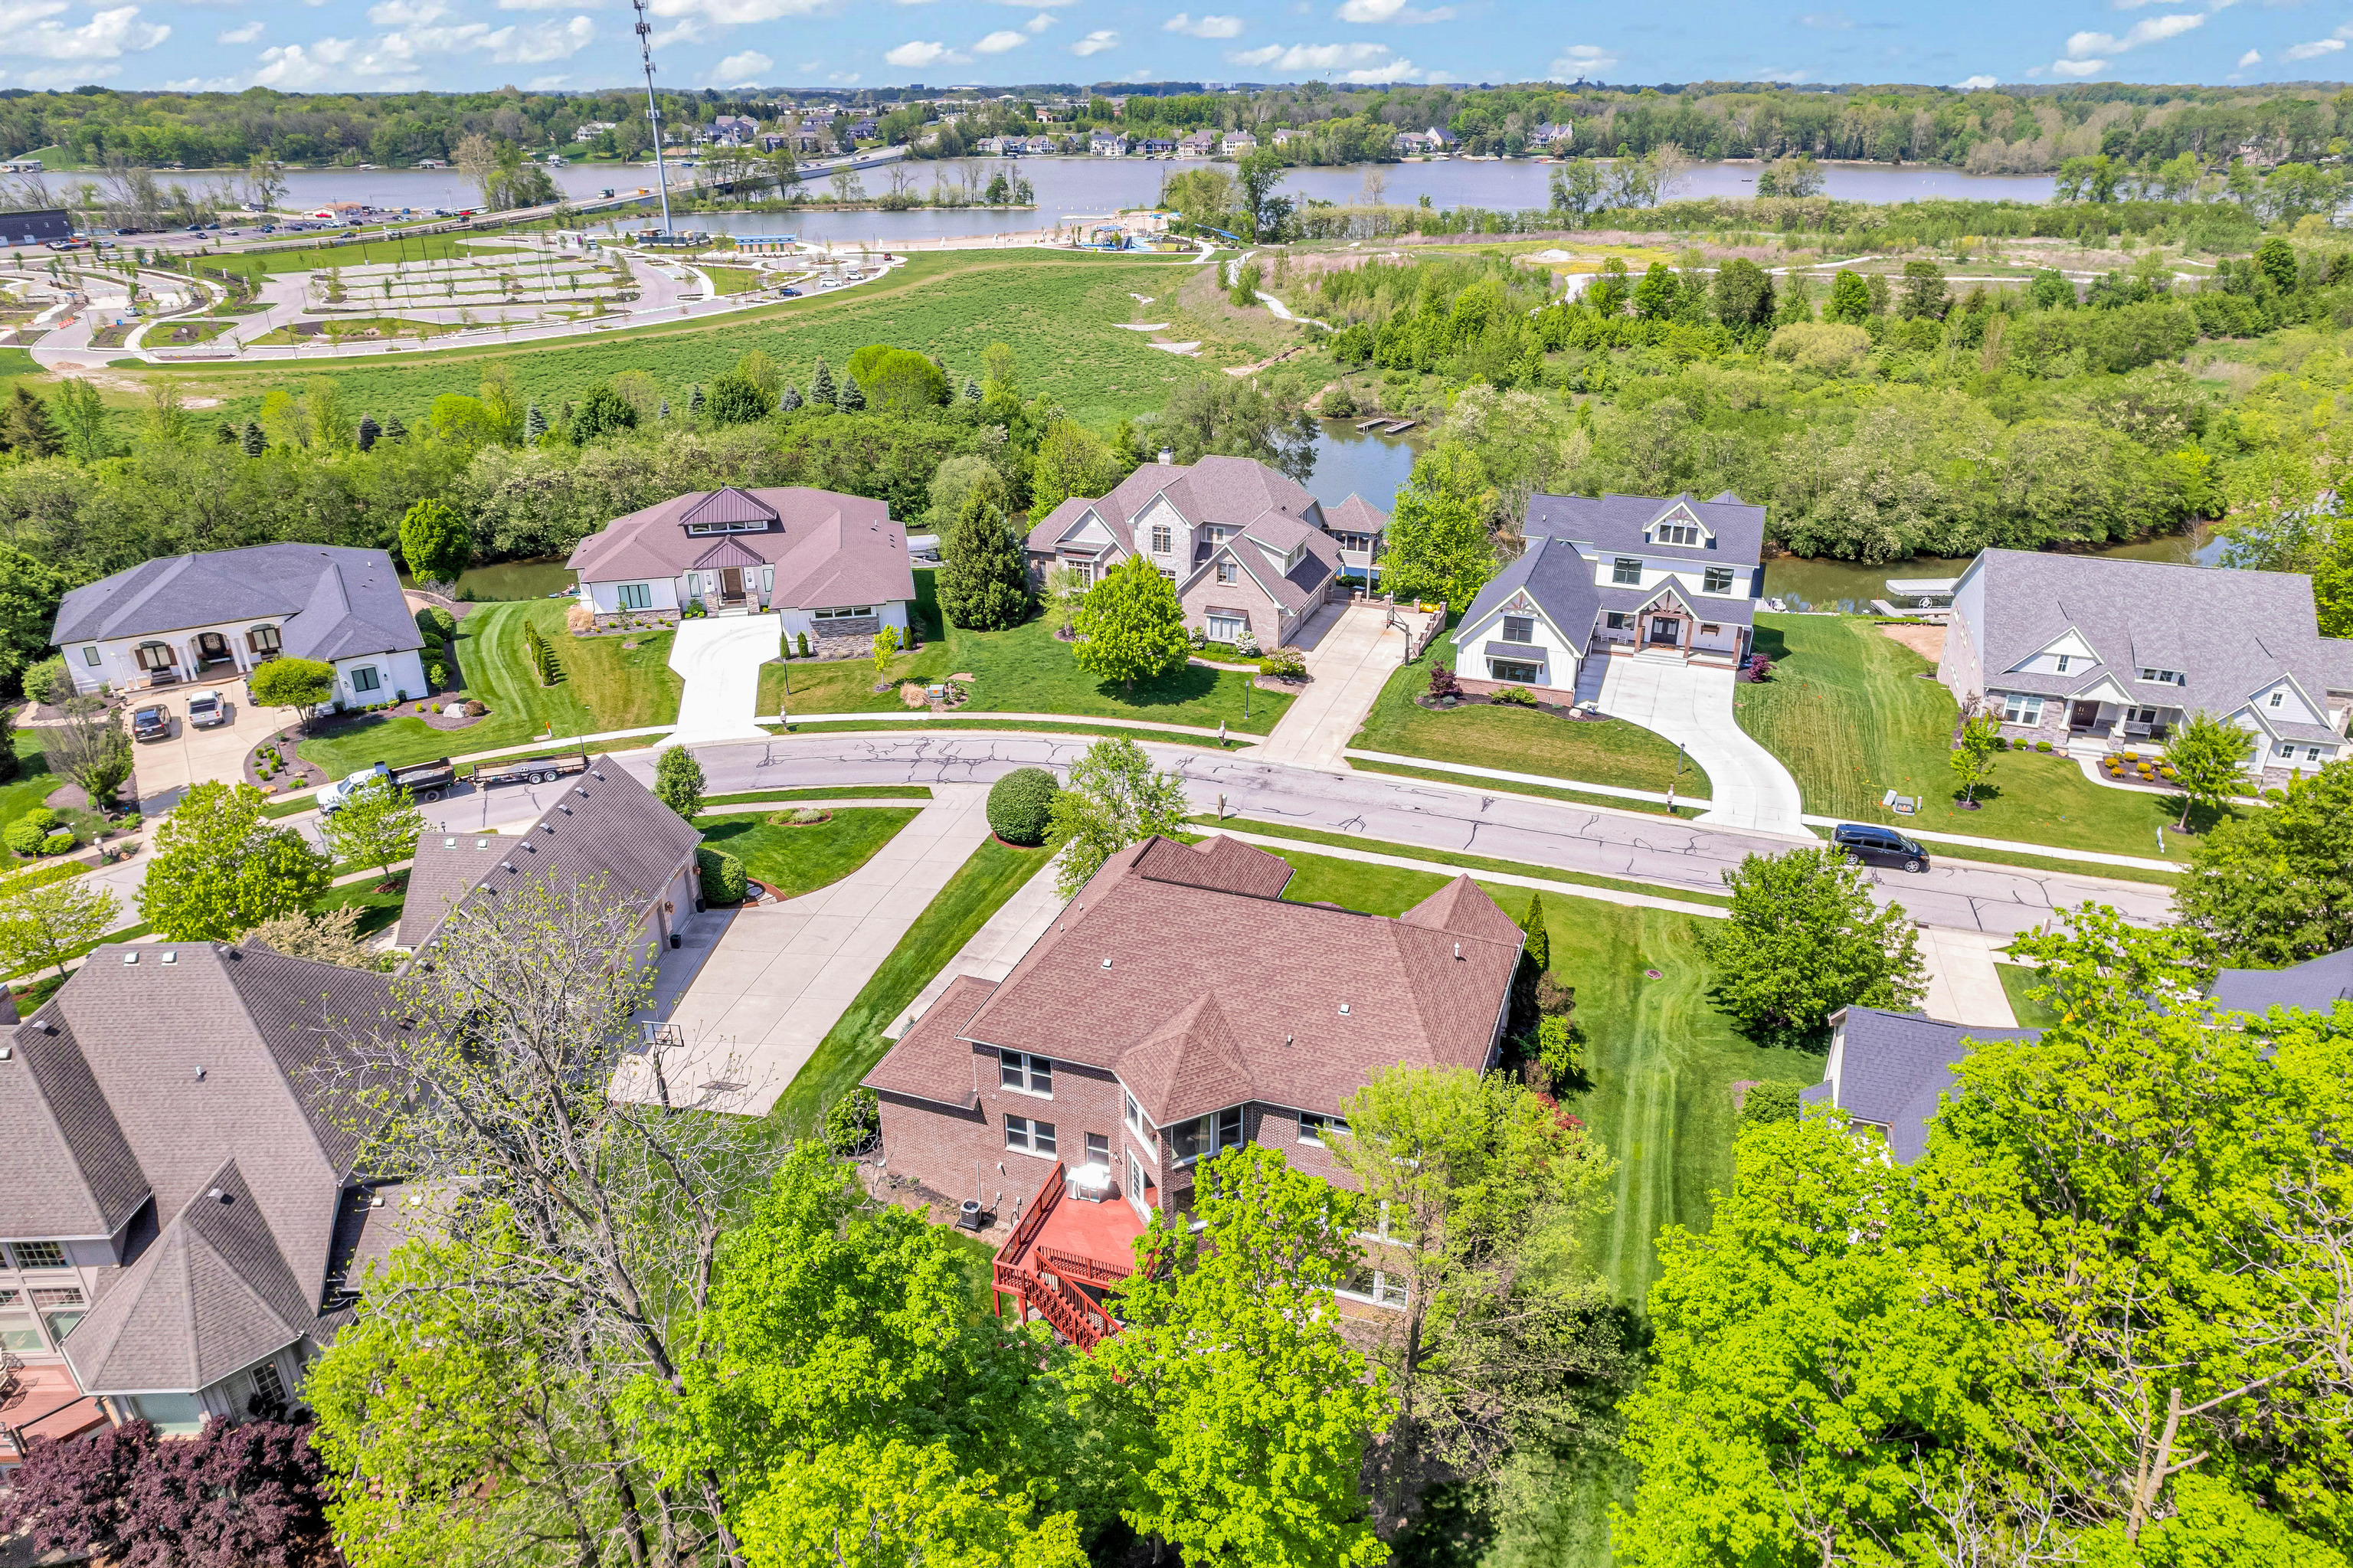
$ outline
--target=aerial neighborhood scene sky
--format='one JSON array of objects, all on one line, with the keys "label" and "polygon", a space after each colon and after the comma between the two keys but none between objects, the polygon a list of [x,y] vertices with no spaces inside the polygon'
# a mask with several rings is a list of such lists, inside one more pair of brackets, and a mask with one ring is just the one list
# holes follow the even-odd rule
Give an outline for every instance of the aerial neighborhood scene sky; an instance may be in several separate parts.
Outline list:
[{"label": "aerial neighborhood scene sky", "polygon": [[[1525,0],[1297,0],[1183,9],[1129,1],[994,0],[976,5],[917,0],[853,5],[839,0],[656,0],[653,42],[666,85],[731,87],[1184,80],[1350,83],[1514,81],[1543,78],[1632,83],[1690,81],[1902,82],[1968,87],[2086,81],[2264,83],[2331,78],[2353,32],[2339,8],[2296,3],[2170,6],[2141,0],[2043,6],[2006,0],[1969,8],[1965,26],[1951,7],[1848,5],[1715,5],[1683,0],[1636,8],[1567,7]],[[0,85],[53,89],[96,81],[124,89],[476,90],[509,84],[543,90],[608,86],[629,73],[632,16],[618,0],[214,0],[90,6],[64,0],[11,0],[0,37]]]}]

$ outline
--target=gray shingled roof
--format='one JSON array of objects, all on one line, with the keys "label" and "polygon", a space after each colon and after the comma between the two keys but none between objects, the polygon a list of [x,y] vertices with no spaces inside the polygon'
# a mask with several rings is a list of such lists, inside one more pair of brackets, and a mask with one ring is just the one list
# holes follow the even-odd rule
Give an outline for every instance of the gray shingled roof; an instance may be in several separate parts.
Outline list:
[{"label": "gray shingled roof", "polygon": [[0,1063],[0,1149],[7,1150],[12,1178],[0,1185],[0,1234],[17,1237],[88,1238],[114,1235],[148,1197],[148,1182],[69,1028],[54,1010],[45,1010],[41,1022],[13,1032],[11,1059]]},{"label": "gray shingled roof", "polygon": [[2353,1001],[2353,948],[2347,948],[2280,969],[2224,969],[2218,973],[2208,993],[2219,1011],[2261,1014],[2275,1006],[2327,1013],[2340,1001]]},{"label": "gray shingled roof", "polygon": [[[1755,567],[1760,563],[1766,517],[1765,507],[1744,504],[1728,492],[1704,503],[1685,493],[1671,498],[1609,494],[1594,497],[1540,493],[1530,496],[1523,533],[1529,537],[1542,533],[1613,549],[1639,551],[1662,558],[1686,558],[1695,564]],[[1678,503],[1688,506],[1717,541],[1715,548],[1646,543],[1642,535],[1652,523]]]},{"label": "gray shingled roof", "polygon": [[64,596],[50,639],[55,643],[151,636],[248,620],[279,624],[285,655],[322,661],[418,649],[423,646],[388,555],[379,550],[282,543],[154,559],[75,589]]},{"label": "gray shingled roof", "polygon": [[[890,518],[886,502],[795,485],[689,493],[622,515],[577,545],[566,563],[583,581],[607,582],[677,577],[711,553],[723,536],[743,553],[721,552],[718,564],[767,563],[775,567],[772,603],[807,609],[913,599],[912,569],[901,525]],[[766,529],[717,536],[687,533],[690,523],[765,522]]]},{"label": "gray shingled roof", "polygon": [[521,834],[427,832],[419,841],[396,937],[398,946],[422,948],[450,912],[478,889],[501,892],[524,878],[554,874],[579,881],[601,875],[607,898],[639,905],[659,894],[700,841],[700,832],[607,757],[596,758],[588,772],[570,777],[567,789]]},{"label": "gray shingled roof", "polygon": [[2041,1030],[1967,1026],[1939,1022],[1915,1012],[1898,1012],[1856,1006],[1846,1011],[1837,1104],[1855,1119],[1886,1128],[1891,1155],[1899,1163],[1912,1163],[1925,1151],[1927,1122],[1936,1110],[1939,1096],[1951,1086],[1953,1066],[1968,1054],[1968,1041],[2039,1039]]},{"label": "gray shingled roof", "polygon": [[1028,548],[1050,554],[1063,531],[1092,508],[1124,548],[1134,554],[1133,520],[1164,492],[1187,522],[1238,527],[1255,524],[1271,512],[1303,520],[1324,515],[1319,503],[1303,486],[1252,459],[1207,455],[1191,465],[1148,463],[1141,465],[1102,498],[1068,497],[1029,531]]},{"label": "gray shingled roof", "polygon": [[[2353,688],[2353,641],[2320,638],[2309,578],[2302,575],[1988,548],[1967,573],[1981,574],[1985,587],[1980,634],[1984,681],[1989,688],[2069,698],[2111,680],[2136,702],[2228,714],[2284,673],[2294,674],[2308,696],[2325,705],[2327,690]],[[2072,628],[2094,648],[2098,662],[2061,673],[2007,673]],[[2146,683],[2137,679],[2143,667],[2179,671],[2188,678],[2182,685]],[[2296,738],[2339,739],[2325,731]]]}]

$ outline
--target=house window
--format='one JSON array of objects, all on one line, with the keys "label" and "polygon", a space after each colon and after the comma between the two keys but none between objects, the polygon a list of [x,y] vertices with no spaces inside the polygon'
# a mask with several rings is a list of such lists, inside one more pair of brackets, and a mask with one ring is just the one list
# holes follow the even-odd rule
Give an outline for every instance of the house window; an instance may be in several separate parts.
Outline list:
[{"label": "house window", "polygon": [[1006,1148],[1050,1158],[1056,1151],[1056,1130],[1053,1124],[1009,1115],[1004,1118]]},{"label": "house window", "polygon": [[1086,1133],[1084,1139],[1087,1164],[1109,1168],[1110,1161],[1108,1139],[1106,1135],[1096,1133]]},{"label": "house window", "polygon": [[1242,1143],[1242,1107],[1233,1107],[1178,1124],[1168,1129],[1176,1160],[1182,1165]]},{"label": "house window", "polygon": [[1211,546],[1222,545],[1229,536],[1232,530],[1224,526],[1212,524],[1203,527],[1202,532],[1204,541]]},{"label": "house window", "polygon": [[2158,710],[2151,705],[2126,709],[2126,716],[2127,723],[2145,725],[2153,725],[2158,722]]},{"label": "house window", "polygon": [[1704,591],[1713,594],[1731,594],[1734,590],[1734,572],[1728,567],[1712,567],[1704,569]]},{"label": "house window", "polygon": [[2284,690],[2275,690],[2270,694],[2268,705],[2274,709],[2279,709],[2284,705]]},{"label": "house window", "polygon": [[1385,1308],[1401,1308],[1406,1305],[1407,1290],[1404,1276],[1389,1271],[1360,1268],[1353,1273],[1342,1293],[1367,1300]]},{"label": "house window", "polygon": [[1540,666],[1531,663],[1505,661],[1489,660],[1490,677],[1495,681],[1520,683],[1531,683],[1540,681]]},{"label": "house window", "polygon": [[2056,673],[2064,674],[2069,672],[2073,656],[2069,654],[2061,654],[2056,656]]},{"label": "house window", "polygon": [[1164,524],[1153,526],[1151,537],[1153,553],[1164,555],[1170,553],[1173,547],[1172,529]]},{"label": "house window", "polygon": [[2139,674],[2142,682],[2185,685],[2187,678],[2180,673],[2164,669],[2144,668]]},{"label": "house window", "polygon": [[1607,612],[1605,623],[1608,630],[1622,631],[1632,630],[1633,619],[1630,614],[1623,612]]},{"label": "house window", "polygon": [[2322,760],[2323,753],[2323,748],[2316,745],[2306,747],[2306,761],[2316,764]]},{"label": "house window", "polygon": [[847,608],[823,609],[812,611],[812,619],[818,620],[848,620],[871,617],[874,612],[871,606]]},{"label": "house window", "polygon": [[86,664],[94,667],[100,665],[102,662],[102,656],[98,647],[94,644],[86,646],[83,651]]},{"label": "house window", "polygon": [[1231,561],[1220,561],[1216,566],[1215,580],[1221,585],[1232,585],[1238,582],[1238,565]]},{"label": "house window", "polygon": [[1504,618],[1502,625],[1502,641],[1518,643],[1533,643],[1533,618],[1508,615]]},{"label": "house window", "polygon": [[1640,585],[1642,574],[1642,563],[1639,558],[1617,557],[1613,561],[1612,579],[1613,583],[1624,585]]},{"label": "house window", "polygon": [[1299,1120],[1299,1139],[1302,1143],[1321,1146],[1326,1145],[1332,1134],[1345,1135],[1348,1130],[1347,1123],[1340,1117],[1302,1112]]},{"label": "house window", "polygon": [[275,1361],[265,1361],[256,1368],[253,1373],[257,1394],[267,1404],[282,1406],[287,1403],[282,1377]]},{"label": "house window", "polygon": [[366,693],[377,691],[380,685],[378,671],[373,666],[354,667],[350,673],[351,686],[355,693]]},{"label": "house window", "polygon": [[1238,612],[1223,611],[1210,611],[1207,618],[1207,636],[1211,641],[1228,643],[1237,642],[1247,628],[1247,620]]},{"label": "house window", "polygon": [[650,608],[650,585],[644,583],[619,585],[617,591],[617,601],[619,609],[626,610],[643,610]]},{"label": "house window", "polygon": [[11,1313],[0,1315],[0,1351],[45,1352],[47,1348],[37,1327],[29,1316]]},{"label": "house window", "polygon": [[1052,1094],[1051,1062],[1047,1057],[1013,1051],[1000,1051],[1000,1085],[1004,1087],[1048,1097]]},{"label": "house window", "polygon": [[1696,525],[1689,524],[1663,524],[1653,529],[1651,537],[1653,542],[1672,545],[1693,546],[1699,542],[1700,534]]},{"label": "house window", "polygon": [[166,643],[150,641],[141,645],[136,652],[137,663],[143,670],[158,670],[171,667],[174,662],[174,650]]},{"label": "house window", "polygon": [[2002,722],[2031,726],[2039,724],[2043,700],[2040,695],[2021,694],[2004,694],[2000,695]]},{"label": "house window", "polygon": [[1125,1097],[1125,1121],[1128,1128],[1149,1145],[1151,1141],[1153,1128],[1132,1095]]},{"label": "house window", "polygon": [[273,655],[280,652],[282,647],[280,629],[275,625],[258,625],[249,630],[247,636],[250,650],[258,654]]},{"label": "house window", "polygon": [[150,1422],[161,1436],[193,1436],[201,1432],[206,1423],[206,1415],[199,1397],[193,1393],[152,1393],[137,1395],[135,1402],[138,1415]]},{"label": "house window", "polygon": [[1718,623],[1703,623],[1700,628],[1700,635],[1712,637],[1720,635],[1721,628]]},{"label": "house window", "polygon": [[78,1287],[36,1288],[29,1293],[33,1305],[38,1308],[79,1307],[84,1305],[83,1292]]},{"label": "house window", "polygon": [[19,1241],[7,1245],[15,1267],[25,1270],[65,1267],[66,1259],[62,1244],[55,1241]]}]

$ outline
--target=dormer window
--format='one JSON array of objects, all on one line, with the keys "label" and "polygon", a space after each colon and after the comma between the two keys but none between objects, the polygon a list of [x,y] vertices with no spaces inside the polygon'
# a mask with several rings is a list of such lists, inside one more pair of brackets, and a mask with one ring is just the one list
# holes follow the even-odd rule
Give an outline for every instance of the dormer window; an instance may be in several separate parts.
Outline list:
[{"label": "dormer window", "polygon": [[2284,706],[2284,689],[2276,689],[2270,694],[2269,702],[2269,706],[2275,710]]},{"label": "dormer window", "polygon": [[686,531],[690,535],[704,535],[750,532],[764,532],[769,530],[770,523],[767,519],[755,518],[720,522],[695,523],[688,524]]},{"label": "dormer window", "polygon": [[1640,559],[1621,556],[1613,559],[1612,582],[1616,584],[1640,586],[1642,575],[1642,563]]},{"label": "dormer window", "polygon": [[1700,543],[1700,531],[1696,524],[1686,523],[1666,523],[1655,525],[1649,535],[1649,542],[1669,545],[1693,546]]},{"label": "dormer window", "polygon": [[2140,680],[2145,683],[2166,683],[2179,686],[2186,685],[2186,677],[2179,672],[2153,668],[2143,668],[2140,673]]},{"label": "dormer window", "polygon": [[2073,654],[2063,654],[2056,655],[2056,673],[2063,674],[2069,673]]}]

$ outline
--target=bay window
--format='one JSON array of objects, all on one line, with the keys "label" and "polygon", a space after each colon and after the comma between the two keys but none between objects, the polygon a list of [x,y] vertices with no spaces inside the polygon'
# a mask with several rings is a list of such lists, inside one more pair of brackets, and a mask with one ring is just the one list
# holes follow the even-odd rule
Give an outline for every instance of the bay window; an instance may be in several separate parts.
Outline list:
[{"label": "bay window", "polygon": [[1181,1165],[1242,1144],[1242,1107],[1238,1106],[1195,1118],[1167,1128],[1174,1158]]}]

